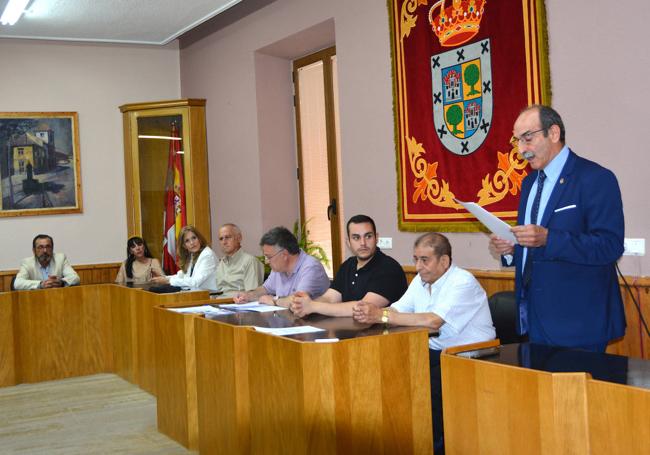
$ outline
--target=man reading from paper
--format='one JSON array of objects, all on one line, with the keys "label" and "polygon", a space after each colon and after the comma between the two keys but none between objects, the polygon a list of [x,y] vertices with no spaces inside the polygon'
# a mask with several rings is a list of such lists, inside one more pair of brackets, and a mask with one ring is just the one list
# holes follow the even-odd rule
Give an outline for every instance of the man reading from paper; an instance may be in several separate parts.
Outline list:
[{"label": "man reading from paper", "polygon": [[611,171],[593,162],[578,156],[565,145],[565,127],[559,114],[550,107],[535,105],[525,109],[515,121],[513,141],[534,171],[523,180],[517,223],[512,229],[517,245],[493,235],[490,246],[503,257],[504,265],[515,265],[515,289],[518,307],[518,329],[520,334],[528,334],[531,342],[541,344],[574,347],[603,352],[609,340],[624,336],[626,322],[615,267],[616,262],[623,252],[624,220],[621,195],[616,177]]}]

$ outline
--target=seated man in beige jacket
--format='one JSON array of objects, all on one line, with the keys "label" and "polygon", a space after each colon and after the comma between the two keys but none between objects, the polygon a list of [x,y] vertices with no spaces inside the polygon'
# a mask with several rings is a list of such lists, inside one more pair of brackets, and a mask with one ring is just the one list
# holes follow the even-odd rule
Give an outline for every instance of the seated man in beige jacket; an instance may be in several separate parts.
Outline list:
[{"label": "seated man in beige jacket", "polygon": [[23,259],[13,287],[17,290],[39,289],[68,286],[76,285],[80,283],[80,279],[63,253],[53,253],[53,239],[49,235],[39,234],[33,240],[33,250],[34,256]]}]

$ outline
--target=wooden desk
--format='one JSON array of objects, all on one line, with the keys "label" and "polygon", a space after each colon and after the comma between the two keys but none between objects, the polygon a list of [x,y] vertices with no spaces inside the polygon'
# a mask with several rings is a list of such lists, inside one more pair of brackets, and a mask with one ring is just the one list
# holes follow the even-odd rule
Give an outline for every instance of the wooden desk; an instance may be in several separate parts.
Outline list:
[{"label": "wooden desk", "polygon": [[[327,318],[315,315],[299,321],[287,311],[266,314],[244,313],[211,319],[155,308],[159,351],[157,371],[159,375],[158,416],[159,430],[192,449],[197,444],[201,454],[298,453],[432,453],[427,330],[395,327],[385,332],[383,326],[370,326],[356,323],[349,318]],[[327,329],[315,335],[302,335],[291,338],[273,336],[257,332],[245,326],[283,327],[306,323]],[[303,340],[328,337],[342,340],[334,343],[318,343]],[[187,344],[193,337],[195,348],[194,354]],[[196,382],[196,393],[191,389]]]},{"label": "wooden desk", "polygon": [[0,293],[0,387],[27,382],[36,382],[106,372],[114,373],[150,392],[155,393],[153,322],[152,307],[176,301],[185,301],[208,298],[206,291],[161,295],[111,284],[68,287],[67,288]]},{"label": "wooden desk", "polygon": [[576,454],[647,453],[650,443],[650,362],[619,356],[543,346],[525,343],[501,346],[496,354],[479,359],[462,358],[458,355],[461,351],[498,346],[498,342],[477,344],[472,348],[460,347],[447,350],[441,355],[446,454],[453,454]]}]

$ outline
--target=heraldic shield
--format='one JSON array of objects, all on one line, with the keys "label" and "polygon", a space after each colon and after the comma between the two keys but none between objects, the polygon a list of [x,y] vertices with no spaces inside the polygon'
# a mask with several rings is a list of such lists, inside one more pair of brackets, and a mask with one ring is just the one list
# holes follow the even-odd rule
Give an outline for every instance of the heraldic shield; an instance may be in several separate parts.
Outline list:
[{"label": "heraldic shield", "polygon": [[445,148],[456,155],[469,155],[478,149],[485,139],[492,123],[493,98],[492,93],[492,78],[490,48],[490,40],[486,39],[481,41],[431,56],[433,108],[434,125],[438,136]]}]

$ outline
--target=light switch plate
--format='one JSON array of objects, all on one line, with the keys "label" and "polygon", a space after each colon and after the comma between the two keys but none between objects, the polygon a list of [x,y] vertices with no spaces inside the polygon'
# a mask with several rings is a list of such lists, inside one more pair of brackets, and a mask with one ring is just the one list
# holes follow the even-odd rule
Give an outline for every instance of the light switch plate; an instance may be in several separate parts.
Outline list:
[{"label": "light switch plate", "polygon": [[623,255],[632,256],[645,256],[645,239],[641,238],[624,238],[624,251]]},{"label": "light switch plate", "polygon": [[382,249],[392,249],[392,238],[388,237],[379,237],[378,240],[377,246]]}]

